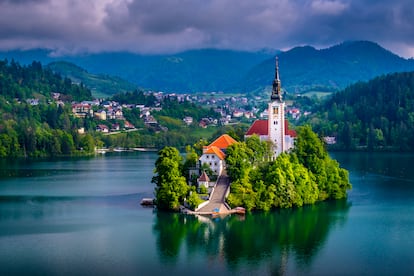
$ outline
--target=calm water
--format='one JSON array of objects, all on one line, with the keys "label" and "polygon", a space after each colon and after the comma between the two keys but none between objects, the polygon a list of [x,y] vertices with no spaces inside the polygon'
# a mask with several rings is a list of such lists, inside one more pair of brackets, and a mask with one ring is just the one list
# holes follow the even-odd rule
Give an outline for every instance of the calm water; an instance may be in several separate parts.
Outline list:
[{"label": "calm water", "polygon": [[347,200],[328,202],[294,210],[250,214],[242,218],[234,216],[214,220],[167,213],[156,213],[139,205],[140,198],[153,196],[153,186],[150,182],[156,154],[150,153],[123,154],[84,159],[0,162],[0,275],[54,275],[58,274],[83,275],[161,275],[165,274],[228,275],[250,274],[273,275],[410,275],[414,274],[414,205],[414,155],[389,154],[343,153],[333,155],[349,171],[353,188]]}]

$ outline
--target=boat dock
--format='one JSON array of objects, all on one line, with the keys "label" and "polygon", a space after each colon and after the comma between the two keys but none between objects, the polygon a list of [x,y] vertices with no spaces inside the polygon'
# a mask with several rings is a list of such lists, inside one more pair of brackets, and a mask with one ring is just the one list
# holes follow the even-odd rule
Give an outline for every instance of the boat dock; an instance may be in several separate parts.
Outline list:
[{"label": "boat dock", "polygon": [[187,210],[183,212],[187,214],[198,215],[217,216],[224,216],[232,214],[245,214],[245,209],[241,207],[236,207],[236,208],[228,210],[214,211],[193,211],[186,209]]},{"label": "boat dock", "polygon": [[208,202],[208,203],[194,211],[185,209],[183,213],[190,214],[198,215],[219,216],[224,216],[232,214],[245,214],[245,209],[241,207],[237,207],[232,209],[225,203],[225,199],[229,192],[230,187],[230,183],[229,178],[226,174],[221,174],[217,180],[216,184]]}]

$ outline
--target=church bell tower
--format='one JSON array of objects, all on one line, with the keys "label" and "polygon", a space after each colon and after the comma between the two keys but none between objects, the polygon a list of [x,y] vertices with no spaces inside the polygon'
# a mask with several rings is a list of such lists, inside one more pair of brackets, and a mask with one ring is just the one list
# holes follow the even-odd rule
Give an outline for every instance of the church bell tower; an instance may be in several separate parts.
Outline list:
[{"label": "church bell tower", "polygon": [[285,104],[282,98],[281,83],[279,76],[278,59],[276,56],[275,77],[273,83],[272,91],[269,104],[268,105],[268,115],[269,113],[268,122],[268,131],[269,139],[273,144],[274,157],[278,156],[281,153],[286,150],[285,147],[285,116],[284,112],[285,108]]}]

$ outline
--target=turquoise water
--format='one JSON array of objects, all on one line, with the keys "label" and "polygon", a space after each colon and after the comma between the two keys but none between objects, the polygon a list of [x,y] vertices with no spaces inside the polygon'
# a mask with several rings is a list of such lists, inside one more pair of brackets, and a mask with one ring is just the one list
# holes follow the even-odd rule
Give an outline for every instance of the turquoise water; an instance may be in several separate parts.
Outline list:
[{"label": "turquoise water", "polygon": [[157,213],[149,208],[139,206],[140,198],[153,196],[153,186],[150,182],[156,153],[135,153],[131,154],[116,154],[89,158],[28,161],[0,161],[0,275],[86,275],[170,275],[185,274],[208,275],[238,275],[243,274],[280,275],[414,275],[414,171],[411,166],[414,162],[414,155],[353,153],[336,153],[332,155],[349,171],[353,189],[346,200],[327,202],[298,209],[249,214],[244,217],[232,216],[220,219],[201,218],[169,213]]}]

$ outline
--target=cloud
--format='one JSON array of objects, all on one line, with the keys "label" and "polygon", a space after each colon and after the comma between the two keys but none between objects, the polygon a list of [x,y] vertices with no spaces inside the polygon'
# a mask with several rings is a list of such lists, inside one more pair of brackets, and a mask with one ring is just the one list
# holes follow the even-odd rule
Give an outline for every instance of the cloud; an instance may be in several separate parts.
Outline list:
[{"label": "cloud", "polygon": [[372,40],[389,47],[401,55],[411,55],[414,42],[414,6],[410,0],[396,0],[392,2],[381,0],[260,0],[106,0],[0,0],[0,48],[33,48],[37,47],[53,49],[56,54],[65,53],[112,51],[128,51],[146,53],[165,53],[197,48],[222,48],[246,50],[254,50],[262,48],[288,48],[298,45],[308,44],[323,47],[347,40],[357,39]]},{"label": "cloud", "polygon": [[316,0],[311,3],[311,6],[314,12],[318,14],[338,15],[339,14],[343,12],[348,6],[347,4],[343,3],[340,1],[332,1],[320,0]]}]

